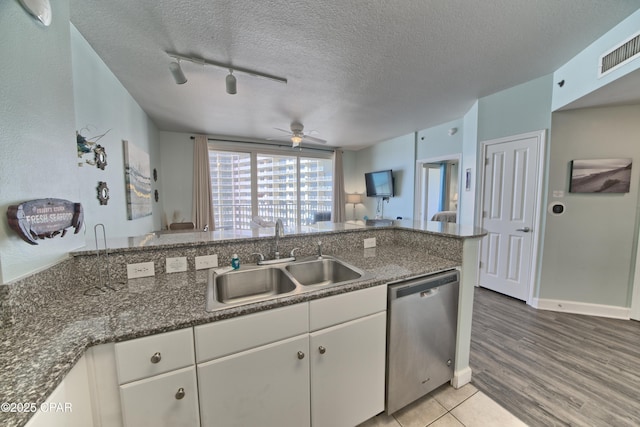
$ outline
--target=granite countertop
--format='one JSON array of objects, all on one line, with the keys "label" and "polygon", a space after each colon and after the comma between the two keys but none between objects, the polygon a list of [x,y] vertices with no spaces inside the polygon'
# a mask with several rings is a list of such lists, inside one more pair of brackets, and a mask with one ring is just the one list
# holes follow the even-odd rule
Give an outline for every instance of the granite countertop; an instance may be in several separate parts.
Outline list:
[{"label": "granite countertop", "polygon": [[[110,253],[121,253],[145,250],[151,248],[170,248],[191,247],[216,243],[232,243],[241,240],[250,240],[273,239],[275,227],[261,227],[244,230],[184,231],[158,231],[134,237],[112,238],[108,239],[107,245]],[[390,225],[377,226],[373,225],[368,226],[361,222],[349,222],[343,223],[321,222],[311,225],[285,229],[285,235],[305,236],[320,235],[327,233],[348,233],[356,231],[361,231],[385,229],[397,229],[414,231],[422,233],[458,238],[476,238],[484,235],[485,231],[476,227],[444,222],[403,220],[383,220]],[[90,255],[96,252],[96,241],[91,237],[86,241],[86,246],[73,252],[72,255]],[[100,248],[104,247],[100,241]]]},{"label": "granite countertop", "polygon": [[[31,300],[25,294],[26,303],[18,308],[19,313],[9,313],[9,319],[0,330],[0,402],[42,403],[82,356],[88,347],[102,343],[115,342],[178,329],[268,309],[378,285],[405,278],[441,271],[459,266],[458,262],[427,254],[408,246],[395,245],[368,249],[360,249],[330,254],[367,272],[367,278],[344,285],[211,312],[205,311],[207,271],[166,274],[114,284],[119,290],[107,292],[96,292],[96,296],[85,296],[86,287],[78,287],[76,283],[58,283],[47,296],[47,285],[37,289],[41,294]],[[10,427],[24,425],[32,414],[25,413],[0,413],[0,425]]]}]

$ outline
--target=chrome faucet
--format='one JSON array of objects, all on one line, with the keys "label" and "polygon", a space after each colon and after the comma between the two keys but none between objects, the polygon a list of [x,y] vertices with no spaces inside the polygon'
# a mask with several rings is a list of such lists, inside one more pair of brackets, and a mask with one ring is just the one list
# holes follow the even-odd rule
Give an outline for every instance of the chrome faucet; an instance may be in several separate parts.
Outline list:
[{"label": "chrome faucet", "polygon": [[279,243],[280,233],[284,234],[284,226],[282,221],[279,217],[276,221],[275,228],[275,259],[279,259],[280,258],[279,247]]},{"label": "chrome faucet", "polygon": [[257,265],[267,265],[287,262],[296,261],[295,252],[299,248],[295,248],[291,250],[289,257],[284,258],[280,258],[279,243],[280,236],[284,234],[284,227],[282,219],[277,219],[275,225],[275,252],[273,260],[266,260],[262,253],[252,253],[258,257]]}]

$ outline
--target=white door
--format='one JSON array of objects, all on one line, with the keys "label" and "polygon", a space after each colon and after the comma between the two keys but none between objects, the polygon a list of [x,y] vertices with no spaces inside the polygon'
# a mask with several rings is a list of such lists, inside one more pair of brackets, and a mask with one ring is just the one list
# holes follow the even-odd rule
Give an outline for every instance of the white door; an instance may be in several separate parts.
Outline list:
[{"label": "white door", "polygon": [[542,153],[545,131],[505,138],[484,143],[485,162],[484,173],[482,226],[489,234],[483,239],[479,285],[521,300],[530,301],[531,295],[532,274],[534,270],[538,230],[538,220],[537,215],[540,199]]}]

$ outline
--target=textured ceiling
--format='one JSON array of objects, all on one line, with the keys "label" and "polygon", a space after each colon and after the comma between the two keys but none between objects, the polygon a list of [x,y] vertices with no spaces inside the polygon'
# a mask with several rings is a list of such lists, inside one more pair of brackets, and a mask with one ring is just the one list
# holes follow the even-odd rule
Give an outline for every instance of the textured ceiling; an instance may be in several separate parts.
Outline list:
[{"label": "textured ceiling", "polygon": [[[303,123],[306,131],[313,129],[332,146],[359,148],[461,117],[476,99],[553,72],[639,7],[640,0],[299,0],[71,0],[71,21],[161,130],[264,139],[283,136],[273,127],[287,128],[294,119]],[[224,83],[226,70],[182,62],[188,83],[176,86],[168,70],[170,60],[165,51],[227,63],[288,78],[287,85],[236,73],[238,94],[227,95]]]}]

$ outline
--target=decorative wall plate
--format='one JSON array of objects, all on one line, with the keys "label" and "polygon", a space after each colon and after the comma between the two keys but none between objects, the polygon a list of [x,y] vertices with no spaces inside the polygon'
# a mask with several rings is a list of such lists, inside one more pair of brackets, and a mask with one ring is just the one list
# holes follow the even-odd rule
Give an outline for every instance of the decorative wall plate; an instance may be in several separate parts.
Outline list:
[{"label": "decorative wall plate", "polygon": [[43,25],[48,26],[52,23],[52,14],[50,2],[49,0],[19,0],[22,5],[26,10],[43,24]]},{"label": "decorative wall plate", "polygon": [[107,157],[106,152],[104,147],[98,144],[94,149],[95,159],[96,166],[102,170],[104,170],[107,164]]},{"label": "decorative wall plate", "polygon": [[98,183],[97,192],[97,197],[100,202],[100,205],[107,205],[109,198],[109,189],[106,182],[99,181]]}]

